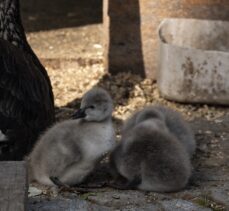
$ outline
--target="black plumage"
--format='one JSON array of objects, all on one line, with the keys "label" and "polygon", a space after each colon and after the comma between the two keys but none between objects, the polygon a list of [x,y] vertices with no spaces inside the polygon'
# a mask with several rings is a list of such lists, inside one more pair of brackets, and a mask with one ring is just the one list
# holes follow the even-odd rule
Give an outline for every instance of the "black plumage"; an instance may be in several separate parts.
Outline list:
[{"label": "black plumage", "polygon": [[19,0],[0,0],[0,130],[7,137],[8,141],[4,142],[0,142],[0,160],[20,160],[30,151],[38,136],[43,131],[54,122],[54,99],[50,80],[45,69],[31,48],[27,41],[25,33],[21,21],[19,4]]}]

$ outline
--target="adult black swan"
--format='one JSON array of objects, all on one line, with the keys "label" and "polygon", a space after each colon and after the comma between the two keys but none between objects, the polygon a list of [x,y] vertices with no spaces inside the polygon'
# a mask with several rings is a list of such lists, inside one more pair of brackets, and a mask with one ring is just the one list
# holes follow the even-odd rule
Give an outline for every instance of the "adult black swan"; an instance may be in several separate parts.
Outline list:
[{"label": "adult black swan", "polygon": [[50,80],[45,69],[27,42],[26,36],[21,21],[19,4],[19,0],[0,0],[0,131],[0,160],[21,160],[31,149],[39,134],[54,122],[54,100]]}]

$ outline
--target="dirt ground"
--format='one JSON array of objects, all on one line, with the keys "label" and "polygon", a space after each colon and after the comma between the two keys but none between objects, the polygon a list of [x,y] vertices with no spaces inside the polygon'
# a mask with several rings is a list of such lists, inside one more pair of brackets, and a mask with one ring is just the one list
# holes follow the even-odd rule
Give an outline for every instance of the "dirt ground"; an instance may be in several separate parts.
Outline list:
[{"label": "dirt ground", "polygon": [[[119,191],[109,188],[96,189],[91,192],[80,194],[75,191],[52,189],[34,184],[30,186],[29,210],[115,210],[218,210],[229,210],[229,108],[221,106],[179,104],[162,99],[159,94],[156,83],[149,79],[144,79],[136,75],[132,75],[125,69],[122,74],[114,76],[106,75],[103,68],[102,23],[102,0],[88,0],[80,1],[68,0],[68,4],[63,0],[47,1],[39,0],[21,0],[23,21],[27,34],[28,40],[34,50],[45,66],[51,79],[55,96],[56,116],[59,121],[69,118],[73,111],[78,108],[83,93],[95,85],[104,86],[111,94],[115,103],[114,119],[118,134],[123,121],[134,111],[146,105],[157,103],[161,103],[181,112],[190,123],[195,133],[198,147],[193,162],[194,169],[191,181],[186,190],[176,193],[166,194],[148,193],[140,191]],[[100,168],[91,176],[91,183],[109,179],[106,168]]]}]

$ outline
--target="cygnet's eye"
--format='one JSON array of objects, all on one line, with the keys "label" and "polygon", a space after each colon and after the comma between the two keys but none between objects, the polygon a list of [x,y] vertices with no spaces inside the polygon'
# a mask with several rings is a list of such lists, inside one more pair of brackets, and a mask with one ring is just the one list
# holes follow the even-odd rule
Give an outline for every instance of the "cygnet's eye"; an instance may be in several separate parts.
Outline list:
[{"label": "cygnet's eye", "polygon": [[93,105],[92,105],[87,108],[94,109],[95,109],[95,106]]}]

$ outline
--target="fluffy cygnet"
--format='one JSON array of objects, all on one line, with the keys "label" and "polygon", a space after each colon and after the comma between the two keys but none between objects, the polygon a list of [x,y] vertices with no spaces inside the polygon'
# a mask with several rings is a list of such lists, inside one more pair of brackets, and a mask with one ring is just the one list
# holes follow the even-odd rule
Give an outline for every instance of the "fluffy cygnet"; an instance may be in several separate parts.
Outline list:
[{"label": "fluffy cygnet", "polygon": [[97,163],[103,158],[103,156],[113,148],[115,144],[115,140],[114,131],[111,118],[113,109],[112,100],[109,94],[104,90],[100,88],[94,88],[88,92],[83,96],[80,110],[74,114],[74,120],[68,120],[58,123],[44,133],[38,142],[35,146],[28,159],[29,161],[29,173],[30,181],[35,180],[41,184],[53,186],[54,183],[52,178],[56,178],[61,184],[70,185],[80,184],[94,168]]},{"label": "fluffy cygnet", "polygon": [[156,118],[160,119],[165,122],[166,125],[171,133],[176,136],[179,141],[183,144],[191,158],[194,153],[196,149],[196,143],[193,132],[192,131],[188,124],[183,118],[181,114],[169,108],[162,106],[156,105],[158,106],[151,106],[147,107],[142,110],[137,112],[130,118],[126,121],[126,123],[123,128],[122,133],[123,136],[127,135],[127,137],[130,130],[137,124],[144,120],[152,118]]},{"label": "fluffy cygnet", "polygon": [[156,118],[142,121],[132,128],[128,135],[129,136],[124,136],[119,144],[111,154],[110,161],[113,172],[125,179],[126,183],[113,185],[115,187],[123,189],[136,188],[141,190],[161,192],[168,192],[177,191],[185,187],[191,174],[191,166],[189,156],[187,152],[180,142],[167,128],[164,122]]}]

